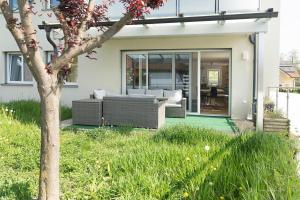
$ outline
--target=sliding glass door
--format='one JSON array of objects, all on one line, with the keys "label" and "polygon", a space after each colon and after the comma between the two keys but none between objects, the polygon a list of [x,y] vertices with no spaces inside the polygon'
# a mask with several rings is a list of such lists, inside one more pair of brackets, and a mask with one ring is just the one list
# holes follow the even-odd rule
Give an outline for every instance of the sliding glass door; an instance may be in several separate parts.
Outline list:
[{"label": "sliding glass door", "polygon": [[187,110],[190,110],[190,106],[189,108],[190,102],[190,80],[191,60],[191,53],[175,53],[175,89],[178,90],[182,90],[183,97],[187,99]]},{"label": "sliding glass door", "polygon": [[187,98],[187,110],[192,113],[210,115],[230,116],[230,109],[229,105],[230,101],[230,62],[231,52],[226,50],[214,50],[206,51],[196,50],[194,51],[164,51],[158,52],[154,51],[144,52],[124,52],[123,57],[123,85],[122,90],[123,94],[126,94],[127,89],[143,89],[156,90],[160,89],[167,90],[182,90],[183,97]]}]

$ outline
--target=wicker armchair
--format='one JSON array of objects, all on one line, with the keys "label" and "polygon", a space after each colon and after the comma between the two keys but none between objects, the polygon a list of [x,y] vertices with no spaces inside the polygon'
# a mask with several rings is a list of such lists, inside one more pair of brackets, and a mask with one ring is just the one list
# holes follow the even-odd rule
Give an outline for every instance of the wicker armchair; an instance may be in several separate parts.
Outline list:
[{"label": "wicker armchair", "polygon": [[186,116],[186,98],[182,98],[181,102],[180,104],[176,104],[172,105],[173,104],[167,104],[166,107],[165,111],[166,117],[173,118],[185,118]]}]

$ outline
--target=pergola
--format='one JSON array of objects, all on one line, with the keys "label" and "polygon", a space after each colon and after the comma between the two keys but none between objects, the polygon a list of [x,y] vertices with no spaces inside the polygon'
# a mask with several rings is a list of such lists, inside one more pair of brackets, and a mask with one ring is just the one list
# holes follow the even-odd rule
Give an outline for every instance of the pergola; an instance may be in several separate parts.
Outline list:
[{"label": "pergola", "polygon": [[[253,111],[256,122],[257,130],[262,130],[263,126],[263,122],[264,106],[263,108],[264,91],[263,82],[264,64],[263,60],[264,56],[264,33],[267,32],[267,24],[268,20],[278,17],[279,13],[270,8],[263,12],[259,11],[246,13],[231,13],[221,12],[216,14],[193,16],[184,16],[180,14],[176,17],[150,18],[136,19],[131,22],[128,26],[142,25],[142,27],[132,28],[130,34],[125,33],[121,33],[119,37],[133,37],[139,34],[146,37],[161,34],[161,32],[167,32],[160,27],[156,29],[149,30],[148,24],[149,25],[179,24],[186,27],[181,29],[176,29],[176,34],[192,34],[186,30],[191,29],[196,34],[218,33],[223,34],[232,32],[233,33],[251,33],[250,41],[254,46],[254,54],[255,60],[253,68],[254,73],[253,74]],[[50,34],[52,30],[59,29],[61,28],[61,24],[57,23],[51,24],[44,23],[38,26],[40,30],[45,30],[47,39],[54,49],[54,53],[58,51],[55,42],[51,39]],[[229,25],[225,28],[227,21],[237,21],[239,20],[253,20],[252,24],[247,24],[243,26],[239,25]],[[96,27],[109,27],[118,21],[105,21],[96,23]],[[195,24],[188,26],[192,22],[214,22],[218,22],[216,27]],[[218,28],[222,25],[222,29]],[[207,29],[212,32],[207,32]],[[167,33],[171,35],[173,33]]]}]

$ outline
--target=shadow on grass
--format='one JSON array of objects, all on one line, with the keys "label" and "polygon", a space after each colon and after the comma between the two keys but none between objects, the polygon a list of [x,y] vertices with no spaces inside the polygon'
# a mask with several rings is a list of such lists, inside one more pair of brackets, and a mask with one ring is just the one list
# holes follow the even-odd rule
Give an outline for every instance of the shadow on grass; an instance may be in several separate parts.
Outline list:
[{"label": "shadow on grass", "polygon": [[[230,140],[208,158],[208,161],[185,176],[181,180],[176,180],[170,183],[170,190],[159,199],[171,199],[175,195],[180,194],[184,191],[190,192],[189,199],[222,199],[248,199],[300,199],[300,192],[298,189],[300,185],[296,175],[296,165],[291,164],[293,161],[293,150],[291,150],[289,144],[284,138],[277,135],[269,135],[258,133],[235,137]],[[219,159],[219,164],[213,171],[210,167],[215,164]],[[206,170],[207,172],[203,181],[200,178]],[[199,189],[193,190],[195,186]]]},{"label": "shadow on grass", "polygon": [[173,127],[169,127],[159,130],[158,133],[153,136],[153,140],[156,142],[165,141],[171,143],[178,144],[182,144],[197,145],[200,141],[203,142],[212,142],[222,144],[234,136],[215,130],[209,129],[197,128],[189,126],[175,126]]},{"label": "shadow on grass", "polygon": [[227,123],[231,129],[233,133],[238,133],[238,129],[235,124],[230,118],[226,118]]},{"label": "shadow on grass", "polygon": [[33,200],[32,195],[29,188],[31,188],[30,187],[29,183],[25,182],[20,182],[18,183],[8,184],[1,188],[0,189],[0,198],[1,200],[3,196],[5,200],[6,198],[7,197],[14,197],[14,199],[21,200]]},{"label": "shadow on grass", "polygon": [[[199,187],[199,189],[193,196],[197,199],[209,199],[206,197],[211,197],[211,199],[216,199],[222,196],[226,199],[300,199],[300,193],[296,194],[300,186],[295,175],[296,167],[288,163],[292,160],[292,155],[285,139],[278,136],[261,134],[257,133],[239,137],[241,142],[238,142],[236,147],[231,149],[231,154],[223,159],[222,163],[217,170],[208,175]],[[213,186],[209,184],[213,182]]]},{"label": "shadow on grass", "polygon": [[[32,100],[22,100],[18,101],[12,101],[8,103],[1,103],[0,105],[0,109],[3,108],[3,109],[14,110],[14,112],[13,117],[22,123],[27,124],[32,124],[40,125],[40,104],[38,101]],[[63,120],[68,119],[72,117],[72,113],[70,108],[63,106],[61,108],[61,120]]]},{"label": "shadow on grass", "polygon": [[163,195],[160,199],[162,200],[167,199],[169,199],[171,196],[184,188],[189,185],[189,182],[194,179],[197,179],[197,176],[206,169],[211,166],[211,164],[218,160],[222,157],[224,156],[225,152],[229,150],[235,146],[237,146],[240,142],[241,141],[239,137],[236,137],[230,140],[226,143],[216,152],[209,157],[207,162],[202,165],[201,166],[185,176],[183,179],[174,181],[170,185],[171,190]]}]

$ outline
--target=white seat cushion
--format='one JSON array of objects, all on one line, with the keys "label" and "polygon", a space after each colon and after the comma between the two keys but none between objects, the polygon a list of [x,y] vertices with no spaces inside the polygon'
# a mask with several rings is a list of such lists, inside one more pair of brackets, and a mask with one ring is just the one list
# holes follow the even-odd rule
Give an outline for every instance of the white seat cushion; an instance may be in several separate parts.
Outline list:
[{"label": "white seat cushion", "polygon": [[168,107],[172,107],[181,108],[181,104],[176,104],[166,103],[165,106]]},{"label": "white seat cushion", "polygon": [[164,94],[163,90],[146,90],[146,94],[149,95],[153,95],[158,98],[163,98],[163,94]]},{"label": "white seat cushion", "polygon": [[174,90],[172,91],[168,90],[164,90],[164,97],[168,98],[167,103],[168,104],[177,104],[181,102],[182,98],[182,90]]},{"label": "white seat cushion", "polygon": [[104,96],[106,96],[106,91],[102,89],[96,89],[98,90],[94,90],[93,93],[95,99],[103,99]]},{"label": "white seat cushion", "polygon": [[138,95],[136,94],[141,95],[145,95],[145,89],[128,89],[127,91],[128,95]]},{"label": "white seat cushion", "polygon": [[141,98],[155,98],[155,96],[153,95],[137,94],[132,94],[128,95],[128,97]]}]

